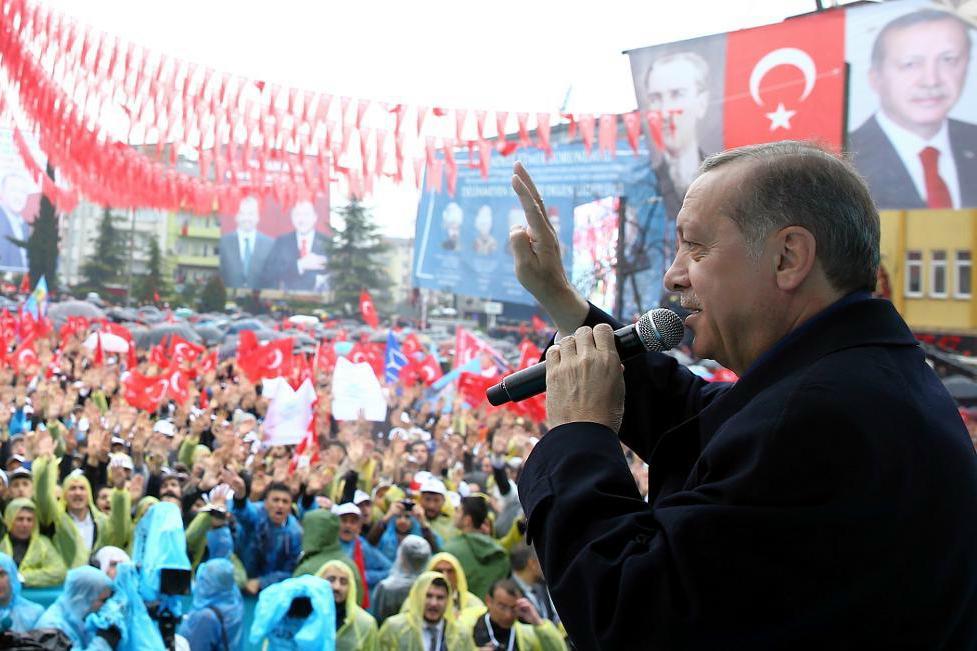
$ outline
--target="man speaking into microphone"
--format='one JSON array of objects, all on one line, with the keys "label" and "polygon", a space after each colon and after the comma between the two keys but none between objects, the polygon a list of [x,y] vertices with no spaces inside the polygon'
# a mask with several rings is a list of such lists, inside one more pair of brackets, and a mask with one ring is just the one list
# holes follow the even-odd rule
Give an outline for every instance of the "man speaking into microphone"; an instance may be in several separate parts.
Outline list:
[{"label": "man speaking into microphone", "polygon": [[[666,289],[680,294],[697,357],[714,359],[741,376],[736,384],[707,383],[662,353],[648,353],[620,362],[611,331],[622,325],[586,302],[571,286],[561,266],[558,242],[529,174],[517,163],[512,183],[526,213],[528,228],[515,227],[510,234],[518,279],[555,321],[563,338],[546,350],[547,433],[528,458],[519,482],[519,495],[528,519],[527,535],[536,548],[560,617],[577,649],[684,649],[975,648],[977,644],[977,458],[953,401],[929,367],[910,330],[889,302],[872,298],[879,262],[880,220],[865,185],[850,164],[811,144],[783,142],[732,149],[705,159],[676,219],[678,253],[665,276]],[[623,442],[649,464],[649,502],[642,501],[620,448]]]}]

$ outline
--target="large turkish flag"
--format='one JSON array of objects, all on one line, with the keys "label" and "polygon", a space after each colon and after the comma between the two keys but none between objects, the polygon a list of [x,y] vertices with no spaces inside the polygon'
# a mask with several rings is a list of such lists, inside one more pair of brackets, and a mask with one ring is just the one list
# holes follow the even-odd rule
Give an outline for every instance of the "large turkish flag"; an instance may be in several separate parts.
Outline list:
[{"label": "large turkish flag", "polygon": [[730,33],[727,42],[724,126],[724,143],[726,148],[789,139],[814,139],[840,152],[843,143],[845,12],[836,11],[786,21],[778,24]]}]

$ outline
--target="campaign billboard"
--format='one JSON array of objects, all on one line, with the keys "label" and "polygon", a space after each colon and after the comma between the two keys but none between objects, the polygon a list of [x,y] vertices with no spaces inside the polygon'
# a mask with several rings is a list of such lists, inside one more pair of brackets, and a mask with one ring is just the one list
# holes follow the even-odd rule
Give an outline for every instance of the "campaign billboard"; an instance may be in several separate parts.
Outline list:
[{"label": "campaign billboard", "polygon": [[[455,195],[427,191],[421,196],[416,224],[415,251],[413,276],[416,287],[445,290],[465,295],[529,305],[535,302],[515,278],[512,253],[507,240],[511,225],[526,223],[524,213],[511,185],[513,159],[493,152],[487,178],[483,178],[479,169],[459,162]],[[648,151],[642,140],[638,154],[633,156],[624,140],[618,144],[618,156],[588,155],[582,144],[554,144],[552,156],[537,148],[520,149],[518,159],[526,166],[543,198],[549,218],[559,233],[564,267],[572,278],[575,234],[574,208],[607,197],[623,197],[625,205],[625,267],[629,272],[624,281],[628,287],[622,312],[627,314],[657,303],[660,297],[661,278],[665,267],[664,216],[660,197],[655,191],[654,172],[648,164]]]},{"label": "campaign billboard", "polygon": [[25,166],[19,147],[24,148],[43,169],[45,158],[32,137],[23,136],[18,148],[13,128],[0,128],[0,272],[25,272],[28,267],[26,249],[16,245],[11,240],[25,241],[30,235],[31,226],[39,210],[41,191],[38,179],[34,179]]},{"label": "campaign billboard", "polygon": [[977,70],[974,65],[973,19],[943,4],[924,0],[902,0],[806,14],[772,25],[629,51],[637,102],[642,111],[659,111],[662,122],[661,146],[651,152],[669,217],[674,218],[699,161],[719,149],[789,139],[818,141],[839,152],[845,151],[865,178],[876,203],[881,209],[947,208],[977,208]]},{"label": "campaign billboard", "polygon": [[314,200],[300,200],[285,209],[275,197],[248,196],[242,199],[234,215],[221,215],[221,235],[219,245],[220,271],[225,287],[247,289],[271,289],[300,292],[321,293],[328,289],[328,276],[326,270],[329,239],[331,235],[328,197],[322,195]]}]

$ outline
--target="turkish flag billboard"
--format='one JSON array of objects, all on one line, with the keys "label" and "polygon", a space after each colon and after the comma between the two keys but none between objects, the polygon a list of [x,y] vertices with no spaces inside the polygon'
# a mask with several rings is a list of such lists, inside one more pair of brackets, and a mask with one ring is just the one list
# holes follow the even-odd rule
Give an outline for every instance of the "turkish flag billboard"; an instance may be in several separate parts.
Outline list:
[{"label": "turkish flag billboard", "polygon": [[759,28],[730,33],[727,38],[724,126],[724,144],[726,148],[789,139],[818,141],[838,152],[842,149],[843,131],[845,68],[845,13],[834,11]]}]

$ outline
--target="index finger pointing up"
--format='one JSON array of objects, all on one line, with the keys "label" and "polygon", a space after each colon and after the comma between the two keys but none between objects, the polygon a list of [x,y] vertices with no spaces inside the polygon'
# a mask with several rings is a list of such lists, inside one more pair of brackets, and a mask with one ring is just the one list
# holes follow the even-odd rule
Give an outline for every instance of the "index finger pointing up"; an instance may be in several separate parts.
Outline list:
[{"label": "index finger pointing up", "polygon": [[517,162],[514,167],[514,173],[512,179],[512,186],[520,200],[528,223],[536,239],[546,241],[555,244],[556,240],[556,233],[546,215],[544,205],[529,174],[521,164]]}]

